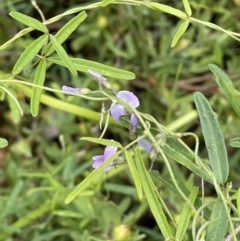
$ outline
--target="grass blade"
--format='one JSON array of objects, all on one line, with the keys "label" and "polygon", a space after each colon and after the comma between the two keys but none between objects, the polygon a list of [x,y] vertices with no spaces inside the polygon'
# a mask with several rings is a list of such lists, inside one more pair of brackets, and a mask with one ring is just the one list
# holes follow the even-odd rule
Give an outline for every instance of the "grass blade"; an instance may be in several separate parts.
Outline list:
[{"label": "grass blade", "polygon": [[[35,116],[39,115],[38,114],[40,101],[41,97],[42,89],[39,87],[33,87],[31,98],[30,106],[32,115]],[[42,86],[44,85],[46,70],[46,60],[44,59],[42,59],[39,64],[36,71],[33,83],[37,85]]]},{"label": "grass blade", "polygon": [[150,176],[145,167],[140,150],[138,148],[135,153],[136,157],[136,164],[140,179],[142,183],[143,190],[147,199],[149,206],[154,217],[163,235],[166,240],[171,238],[170,237],[172,236],[171,230],[166,217],[163,211],[159,201],[155,192],[154,185]]},{"label": "grass blade", "polygon": [[43,46],[47,40],[48,37],[46,33],[45,35],[43,35],[37,39],[35,40],[26,48],[17,61],[13,69],[13,74],[15,75],[19,74],[22,70],[37,54]]},{"label": "grass blade", "polygon": [[125,154],[126,158],[129,168],[130,171],[135,184],[138,195],[138,197],[141,201],[143,195],[141,182],[133,159],[132,158],[132,157],[129,151],[125,151]]},{"label": "grass blade", "polygon": [[60,45],[55,37],[56,36],[50,35],[51,43],[52,41],[53,46],[55,49],[57,53],[65,65],[70,71],[74,76],[77,76],[77,72],[74,65],[73,64],[68,55],[65,51],[64,48]]},{"label": "grass blade", "polygon": [[[183,240],[183,238],[188,226],[192,212],[192,210],[188,203],[185,203],[184,207],[179,219],[177,227],[176,236],[175,235],[176,240],[181,241]],[[193,187],[189,196],[189,198],[188,198],[191,203],[194,204],[195,200],[197,197],[198,192],[199,188],[195,186],[196,187]]]},{"label": "grass blade", "polygon": [[202,93],[198,92],[194,92],[194,101],[199,114],[203,134],[208,153],[210,161],[211,167],[218,183],[224,184],[227,180],[229,171],[228,159],[227,152],[225,144],[223,135],[217,119],[209,103]]},{"label": "grass blade", "polygon": [[40,31],[46,33],[48,33],[48,29],[47,28],[44,24],[37,20],[24,14],[17,12],[10,12],[9,15],[13,18],[27,26]]}]

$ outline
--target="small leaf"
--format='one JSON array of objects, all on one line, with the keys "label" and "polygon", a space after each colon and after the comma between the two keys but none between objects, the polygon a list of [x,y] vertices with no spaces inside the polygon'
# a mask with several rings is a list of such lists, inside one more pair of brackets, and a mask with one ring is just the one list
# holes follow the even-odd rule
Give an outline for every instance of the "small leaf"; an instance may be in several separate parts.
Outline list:
[{"label": "small leaf", "polygon": [[240,115],[240,95],[239,91],[236,90],[232,82],[226,73],[222,70],[216,65],[210,63],[209,68],[215,76],[217,83],[220,87],[224,94],[226,95],[230,102],[233,108],[238,115],[239,117]]},{"label": "small leaf", "polygon": [[102,7],[104,7],[112,3],[117,2],[117,0],[103,0],[101,4]]},{"label": "small leaf", "polygon": [[230,140],[230,145],[233,147],[240,148],[240,137],[235,138]]},{"label": "small leaf", "polygon": [[10,12],[9,15],[13,18],[22,23],[25,24],[25,25],[37,30],[41,31],[45,33],[48,33],[48,29],[47,28],[44,24],[37,20],[24,14],[17,12]]},{"label": "small leaf", "polygon": [[199,114],[203,134],[210,161],[211,167],[218,183],[223,184],[227,181],[229,170],[227,151],[226,148],[223,135],[217,119],[209,103],[202,93],[198,92],[194,92],[194,100],[197,110]]},{"label": "small leaf", "polygon": [[206,237],[206,241],[217,241],[224,240],[228,227],[229,222],[228,217],[228,215],[223,202],[221,198],[219,197],[218,197],[214,205],[209,225],[207,228]]},{"label": "small leaf", "polygon": [[88,141],[94,143],[100,144],[106,146],[112,146],[120,148],[122,148],[122,145],[118,142],[111,140],[107,139],[103,139],[88,137],[84,137],[79,139],[82,140]]},{"label": "small leaf", "polygon": [[180,18],[183,18],[184,19],[188,17],[186,14],[186,13],[183,12],[167,5],[162,4],[153,2],[150,2],[145,5],[148,6],[153,9],[160,11],[162,11],[166,13],[171,14]]},{"label": "small leaf", "polygon": [[74,65],[73,64],[68,55],[65,51],[63,47],[59,44],[56,38],[52,35],[50,35],[50,38],[53,45],[56,51],[61,59],[65,65],[70,71],[74,76],[77,76],[77,72]]},{"label": "small leaf", "polygon": [[188,16],[191,16],[192,15],[192,11],[188,0],[183,0],[184,7],[186,12],[187,12]]},{"label": "small leaf", "polygon": [[122,151],[118,151],[107,159],[97,168],[93,171],[69,194],[65,200],[65,204],[69,204],[72,201],[84,190],[94,181],[96,181],[97,176],[99,176],[99,174],[104,172],[104,168],[112,162],[118,157],[121,152]]},{"label": "small leaf", "polygon": [[155,190],[153,182],[148,172],[147,171],[143,161],[141,153],[139,149],[137,149],[135,153],[136,160],[136,164],[139,176],[142,183],[143,190],[145,194],[147,200],[152,213],[165,239],[166,240],[170,239],[172,235],[171,229],[168,222],[166,217],[163,211],[159,201],[155,192]]},{"label": "small leaf", "polygon": [[[73,18],[67,23],[56,33],[55,37],[59,44],[62,44],[71,34],[87,17],[87,15],[85,11],[83,11],[78,14],[78,15]],[[45,52],[47,57],[49,55],[50,55],[54,52],[54,48],[51,42],[47,45]]]},{"label": "small leaf", "polygon": [[143,195],[141,182],[133,159],[132,158],[132,157],[129,151],[125,151],[125,154],[126,158],[129,168],[130,171],[135,184],[138,195],[138,197],[141,201]]},{"label": "small leaf", "polygon": [[13,69],[13,75],[15,75],[19,74],[22,70],[37,54],[43,46],[47,40],[48,37],[46,33],[45,35],[43,35],[37,39],[35,40],[26,48],[17,61]]},{"label": "small leaf", "polygon": [[171,45],[171,47],[174,47],[185,32],[187,29],[189,25],[189,21],[187,18],[181,25],[176,33],[173,38]]},{"label": "small leaf", "polygon": [[[188,203],[185,203],[184,206],[183,210],[180,216],[180,218],[177,225],[176,237],[175,235],[176,240],[181,241],[182,241],[185,233],[187,229],[189,221],[191,216],[192,210]],[[197,197],[198,191],[199,188],[195,186],[195,187],[192,188],[191,193],[188,199],[193,205]]]},{"label": "small leaf", "polygon": [[6,139],[2,138],[0,138],[0,148],[3,148],[7,146],[8,145],[8,141]]},{"label": "small leaf", "polygon": [[39,85],[39,87],[35,87],[34,85],[32,92],[30,106],[32,115],[35,116],[37,116],[38,115],[39,107],[41,96],[42,90],[40,87],[44,85],[46,70],[46,60],[44,59],[42,59],[39,64],[36,71],[33,83],[36,85]]},{"label": "small leaf", "polygon": [[[88,70],[90,69],[104,76],[107,76],[120,79],[129,80],[130,80],[135,78],[135,74],[131,72],[124,70],[123,70],[109,66],[99,63],[92,61],[82,59],[74,58],[70,58],[74,65],[76,69],[77,70],[83,72],[89,73]],[[58,57],[49,57],[48,60],[54,63],[64,66],[66,66],[66,64]]]}]

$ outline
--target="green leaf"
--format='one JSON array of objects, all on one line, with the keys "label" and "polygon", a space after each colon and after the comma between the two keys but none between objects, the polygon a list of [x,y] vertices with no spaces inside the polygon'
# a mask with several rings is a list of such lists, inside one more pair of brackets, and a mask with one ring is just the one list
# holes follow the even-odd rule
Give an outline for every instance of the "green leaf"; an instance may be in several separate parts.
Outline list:
[{"label": "green leaf", "polygon": [[184,19],[188,17],[185,13],[172,7],[162,4],[153,2],[150,2],[145,5],[148,6],[153,9],[160,11],[162,11],[166,13],[171,14],[180,18],[183,18]]},{"label": "green leaf", "polygon": [[163,211],[159,201],[155,192],[155,188],[152,180],[148,172],[145,167],[140,150],[138,148],[135,153],[136,160],[136,164],[139,176],[142,183],[143,190],[145,194],[147,200],[152,213],[162,233],[165,239],[166,240],[170,239],[172,235],[171,229],[169,225],[166,217]]},{"label": "green leaf", "polygon": [[7,146],[8,145],[8,141],[5,139],[0,137],[0,148],[3,148]]},{"label": "green leaf", "polygon": [[183,0],[184,7],[186,12],[187,12],[188,16],[191,16],[192,15],[192,11],[188,0]]},{"label": "green leaf", "polygon": [[107,139],[103,139],[88,137],[84,137],[79,139],[82,140],[88,141],[94,143],[100,144],[106,146],[112,146],[120,148],[122,148],[122,145],[118,142],[111,140]]},{"label": "green leaf", "polygon": [[41,59],[41,60],[37,68],[34,79],[33,83],[36,85],[39,85],[39,87],[33,87],[31,98],[30,106],[32,115],[35,116],[37,116],[38,115],[39,107],[41,96],[42,90],[40,87],[44,85],[46,70],[46,59]]},{"label": "green leaf", "polygon": [[227,180],[229,172],[228,157],[223,135],[217,119],[209,103],[202,93],[198,92],[194,92],[194,100],[197,110],[199,114],[203,134],[210,161],[211,167],[218,183],[224,184]]},{"label": "green leaf", "polygon": [[228,227],[229,222],[227,213],[222,200],[220,197],[218,197],[214,205],[209,225],[207,228],[206,237],[206,241],[217,241],[224,240]]},{"label": "green leaf", "polygon": [[94,181],[96,181],[96,180],[99,175],[104,173],[104,168],[116,159],[122,151],[118,151],[113,155],[111,156],[107,159],[97,168],[93,171],[69,194],[65,200],[65,204],[69,204],[72,201],[84,190]]},{"label": "green leaf", "polygon": [[56,38],[52,35],[50,35],[51,43],[52,41],[53,46],[61,59],[66,67],[67,67],[74,76],[77,76],[77,72],[74,65],[73,64],[67,53],[66,53],[64,49],[58,42]]},{"label": "green leaf", "polygon": [[[67,23],[56,33],[55,37],[59,44],[62,44],[72,33],[87,17],[87,13],[84,11],[83,11],[78,14],[78,15],[73,18]],[[47,46],[45,52],[46,56],[51,55],[54,51],[55,50],[52,43],[50,42]]]},{"label": "green leaf", "polygon": [[125,154],[126,158],[129,168],[130,171],[135,184],[138,195],[138,197],[141,201],[143,195],[141,182],[133,159],[132,158],[131,153],[130,155],[130,151],[125,151]]},{"label": "green leaf", "polygon": [[104,7],[112,3],[117,2],[117,0],[103,0],[101,4],[102,7]]},{"label": "green leaf", "polygon": [[171,47],[174,47],[185,32],[187,29],[189,25],[189,21],[187,18],[181,25],[176,33],[173,38],[171,45]]},{"label": "green leaf", "polygon": [[[182,241],[185,233],[187,229],[188,225],[192,212],[192,210],[188,203],[185,203],[183,209],[182,214],[181,212],[180,218],[177,225],[176,237],[175,235],[176,240],[181,241]],[[198,192],[199,188],[195,186],[195,187],[192,188],[191,193],[188,198],[191,203],[194,204],[195,200],[197,197]]]},{"label": "green leaf", "polygon": [[13,69],[13,75],[15,75],[19,74],[22,70],[37,54],[46,42],[48,38],[48,35],[46,34],[42,35],[42,36],[35,40],[26,48],[17,61]]},{"label": "green leaf", "polygon": [[9,15],[13,18],[22,23],[25,24],[25,25],[37,30],[41,31],[45,33],[48,33],[48,29],[47,28],[44,24],[37,20],[24,14],[17,12],[10,12]]},{"label": "green leaf", "polygon": [[234,138],[230,140],[230,145],[233,147],[240,148],[240,137],[236,137],[238,138]]},{"label": "green leaf", "polygon": [[[76,58],[70,58],[76,69],[77,70],[83,72],[87,72],[87,74],[89,69],[90,69],[97,72],[102,75],[125,80],[130,80],[135,78],[135,74],[131,72],[123,70],[116,68],[92,61]],[[49,57],[48,60],[56,64],[58,64],[66,67],[66,64],[58,57]]]},{"label": "green leaf", "polygon": [[239,91],[236,90],[232,82],[226,73],[222,70],[216,65],[210,63],[209,68],[215,76],[216,80],[217,83],[225,95],[226,95],[230,102],[233,108],[238,115],[239,117],[240,115],[240,95]]}]

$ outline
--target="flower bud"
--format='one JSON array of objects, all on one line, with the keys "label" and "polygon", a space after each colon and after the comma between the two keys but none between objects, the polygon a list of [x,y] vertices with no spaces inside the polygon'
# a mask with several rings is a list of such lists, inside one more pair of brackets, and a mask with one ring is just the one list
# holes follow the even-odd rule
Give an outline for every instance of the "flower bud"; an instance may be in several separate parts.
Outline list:
[{"label": "flower bud", "polygon": [[114,241],[129,241],[131,236],[131,232],[129,226],[127,225],[120,225],[116,227],[115,228],[113,232],[113,237]]},{"label": "flower bud", "polygon": [[156,159],[158,155],[158,152],[154,146],[152,146],[150,150],[150,152],[149,156],[151,161],[154,162]]}]

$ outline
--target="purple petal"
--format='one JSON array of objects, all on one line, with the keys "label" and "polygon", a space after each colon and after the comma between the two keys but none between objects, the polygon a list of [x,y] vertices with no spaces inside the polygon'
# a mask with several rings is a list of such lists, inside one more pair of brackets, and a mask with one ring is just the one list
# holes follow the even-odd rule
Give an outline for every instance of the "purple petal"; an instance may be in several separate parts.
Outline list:
[{"label": "purple petal", "polygon": [[76,88],[70,87],[63,85],[62,87],[62,91],[74,93],[79,93],[78,89]]},{"label": "purple petal", "polygon": [[109,146],[107,146],[104,151],[104,160],[105,160],[117,152],[117,147]]},{"label": "purple petal", "polygon": [[104,155],[97,155],[95,156],[94,156],[91,158],[95,161],[94,162],[92,166],[94,168],[96,168],[100,166],[104,160]]},{"label": "purple petal", "polygon": [[138,99],[132,92],[128,91],[120,91],[117,93],[117,97],[125,101],[130,105],[135,108],[139,106],[139,101]]},{"label": "purple petal", "polygon": [[138,143],[141,147],[143,147],[146,151],[150,153],[151,150],[153,145],[148,141],[145,139],[143,138],[139,140]]},{"label": "purple petal", "polygon": [[121,121],[119,120],[120,116],[129,114],[127,112],[127,111],[124,106],[123,106],[119,104],[113,104],[110,110],[112,117],[117,121]]},{"label": "purple petal", "polygon": [[100,82],[98,83],[108,88],[109,86],[110,88],[110,85],[107,80],[107,78],[106,78],[97,72],[96,72],[92,70],[88,69],[88,71],[94,78],[97,82]]},{"label": "purple petal", "polygon": [[131,117],[130,121],[131,127],[132,125],[135,129],[137,127],[138,123],[138,119],[136,115],[134,114],[132,114]]}]

